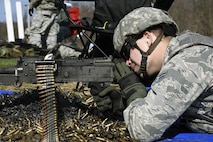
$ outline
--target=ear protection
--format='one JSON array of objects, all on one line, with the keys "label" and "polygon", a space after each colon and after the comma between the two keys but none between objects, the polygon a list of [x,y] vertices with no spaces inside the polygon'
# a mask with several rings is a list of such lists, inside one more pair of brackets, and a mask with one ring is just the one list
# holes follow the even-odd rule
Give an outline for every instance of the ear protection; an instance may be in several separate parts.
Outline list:
[{"label": "ear protection", "polygon": [[148,37],[146,40],[147,44],[150,40]]}]

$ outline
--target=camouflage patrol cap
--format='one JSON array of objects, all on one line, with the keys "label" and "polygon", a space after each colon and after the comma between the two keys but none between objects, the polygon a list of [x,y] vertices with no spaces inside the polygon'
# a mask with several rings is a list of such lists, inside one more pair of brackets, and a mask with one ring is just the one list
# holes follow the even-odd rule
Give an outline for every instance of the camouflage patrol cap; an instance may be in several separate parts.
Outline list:
[{"label": "camouflage patrol cap", "polygon": [[121,19],[114,32],[113,41],[114,46],[116,51],[120,52],[123,45],[128,34],[129,35],[137,34],[141,32],[142,32],[148,28],[153,26],[156,25],[163,23],[170,25],[174,25],[173,26],[176,34],[178,31],[178,26],[168,14],[167,12],[162,10],[150,7],[142,7],[134,10],[128,14],[122,19]]}]

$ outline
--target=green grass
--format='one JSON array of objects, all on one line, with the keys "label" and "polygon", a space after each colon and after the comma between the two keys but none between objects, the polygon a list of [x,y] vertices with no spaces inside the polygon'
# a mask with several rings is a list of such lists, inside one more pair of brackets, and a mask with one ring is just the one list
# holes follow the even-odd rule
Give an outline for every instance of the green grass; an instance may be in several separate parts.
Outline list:
[{"label": "green grass", "polygon": [[0,68],[5,68],[9,67],[14,66],[17,64],[17,58],[0,58]]}]

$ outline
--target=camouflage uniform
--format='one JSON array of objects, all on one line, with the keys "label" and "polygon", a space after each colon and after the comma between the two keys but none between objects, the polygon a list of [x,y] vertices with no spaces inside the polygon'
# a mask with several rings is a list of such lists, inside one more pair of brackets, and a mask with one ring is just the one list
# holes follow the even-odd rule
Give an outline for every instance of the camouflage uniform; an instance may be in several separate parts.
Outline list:
[{"label": "camouflage uniform", "polygon": [[[202,36],[192,33],[184,33],[177,37],[172,39],[168,47],[163,67],[155,80],[151,86],[152,89],[148,92],[147,97],[143,99],[138,99],[132,102],[124,112],[124,118],[131,136],[136,139],[149,141],[160,138],[167,128],[169,128],[185,111],[184,115],[188,122],[188,127],[197,132],[213,133],[213,113],[212,115],[213,104],[213,41]],[[182,42],[184,42],[184,45],[180,46]],[[207,40],[209,44],[205,43]]]},{"label": "camouflage uniform", "polygon": [[31,27],[28,29],[26,29],[25,34],[29,36],[28,43],[35,45],[36,45],[40,48],[44,47],[43,46],[42,39],[43,37],[46,42],[47,49],[48,48],[52,48],[56,45],[57,39],[57,35],[59,31],[58,16],[59,11],[61,7],[59,6],[61,5],[59,0],[31,0],[29,5],[29,9],[37,8],[36,9],[36,13],[33,18],[31,23]]},{"label": "camouflage uniform", "polygon": [[76,57],[80,57],[78,56],[82,53],[78,51],[76,51],[76,50],[69,47],[65,45],[60,45],[60,46],[58,50],[60,54],[61,57],[63,58]]},{"label": "camouflage uniform", "polygon": [[[151,86],[151,89],[145,98],[139,98],[130,103],[130,104],[124,111],[124,119],[130,134],[132,138],[141,141],[151,141],[159,139],[170,126],[179,118],[186,119],[186,124],[193,132],[209,133],[213,133],[213,59],[213,39],[188,31],[186,31],[171,39],[166,51],[163,65],[159,73]],[[150,12],[151,8],[143,9],[145,10],[135,10],[136,13],[132,12],[126,19],[124,17],[124,22],[120,22],[115,31],[114,40],[115,49],[119,51],[124,41],[125,36],[131,33],[131,28],[136,28],[134,33],[141,31],[140,27],[146,19],[143,19],[143,13],[147,18],[147,14],[151,13],[148,17],[152,17],[162,13],[159,10]],[[148,22],[155,22],[153,19]],[[140,14],[141,18],[137,19]]]}]

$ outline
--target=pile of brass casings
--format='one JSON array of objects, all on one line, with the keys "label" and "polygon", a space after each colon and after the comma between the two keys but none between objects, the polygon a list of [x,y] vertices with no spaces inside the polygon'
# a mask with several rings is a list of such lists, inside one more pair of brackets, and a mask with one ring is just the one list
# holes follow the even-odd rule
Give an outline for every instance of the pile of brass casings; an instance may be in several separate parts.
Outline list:
[{"label": "pile of brass casings", "polygon": [[[109,114],[100,114],[97,109],[92,97],[89,93],[72,91],[68,92],[64,92],[58,87],[56,88],[57,110],[57,123],[59,142],[68,142],[72,141],[81,142],[119,142],[132,141],[127,130],[124,122],[120,116],[116,117]],[[42,108],[42,104],[40,100],[38,92],[36,88],[35,90],[23,91],[5,98],[6,95],[1,95],[0,100],[0,141],[5,142],[15,141],[18,142],[39,142],[42,140],[42,136],[44,129],[42,125],[42,119],[44,114]]]}]

